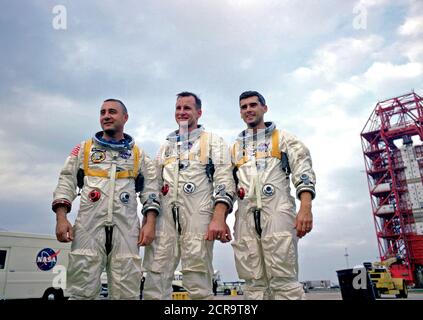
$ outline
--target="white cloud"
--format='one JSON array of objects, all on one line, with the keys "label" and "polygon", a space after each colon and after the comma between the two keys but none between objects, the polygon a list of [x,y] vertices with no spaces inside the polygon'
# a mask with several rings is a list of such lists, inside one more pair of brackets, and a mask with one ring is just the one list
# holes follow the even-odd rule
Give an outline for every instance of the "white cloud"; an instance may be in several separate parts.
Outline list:
[{"label": "white cloud", "polygon": [[331,181],[330,176],[333,171],[342,168],[348,168],[355,167],[361,163],[361,149],[359,137],[359,133],[364,125],[361,118],[357,117],[353,117],[345,112],[341,105],[332,104],[327,106],[318,114],[314,114],[312,118],[304,119],[303,125],[313,129],[313,134],[305,139],[310,148],[313,152],[313,161],[320,176],[324,176],[322,183],[330,189]]},{"label": "white cloud", "polygon": [[406,36],[410,36],[414,37],[423,34],[423,15],[418,16],[408,17],[404,23],[399,27],[398,32],[401,35]]},{"label": "white cloud", "polygon": [[251,9],[252,6],[259,6],[263,3],[259,0],[228,0],[228,5],[238,8],[242,8],[242,7],[246,8]]},{"label": "white cloud", "polygon": [[359,73],[369,63],[369,59],[381,48],[384,42],[383,37],[374,35],[362,38],[342,38],[318,48],[313,55],[313,57],[309,62],[307,67],[303,66],[296,69],[292,72],[292,76],[299,81],[314,81],[319,80],[332,81],[336,81],[350,75]]},{"label": "white cloud", "polygon": [[423,41],[417,41],[415,42],[407,42],[402,44],[402,54],[407,57],[410,62],[418,62],[423,63]]},{"label": "white cloud", "polygon": [[375,62],[363,75],[355,80],[365,86],[368,90],[376,93],[379,99],[392,97],[393,96],[403,94],[410,91],[415,88],[416,85],[421,85],[423,73],[423,64],[419,63],[409,63],[397,65],[389,62],[385,63],[379,62]]},{"label": "white cloud", "polygon": [[[351,80],[335,82],[334,84],[326,89],[322,89],[318,88],[310,92],[306,98],[306,105],[315,112],[320,115],[326,111],[330,110],[334,105],[336,108],[341,110],[347,107],[358,98],[365,93],[365,88],[358,84],[354,83],[353,84]],[[332,118],[330,119],[336,121],[336,118]]]},{"label": "white cloud", "polygon": [[[293,80],[297,85],[310,92],[305,94],[306,99],[303,108],[308,111],[318,115],[330,109],[334,105],[341,109],[359,111],[360,99],[370,95],[375,96],[377,100],[382,97],[398,95],[420,87],[422,82],[423,70],[423,45],[419,42],[404,42],[386,43],[381,36],[372,35],[364,38],[343,38],[324,45],[316,50],[306,66],[299,67],[289,74],[288,81]],[[403,63],[397,63],[398,58],[402,55],[409,60]],[[363,109],[361,103],[361,112],[368,109]],[[335,117],[330,118],[336,122]]]},{"label": "white cloud", "polygon": [[137,125],[135,130],[134,137],[135,141],[141,141],[144,143],[149,141],[159,145],[163,143],[168,134],[175,129],[173,128],[166,128],[160,127],[156,120],[151,118],[146,117]]},{"label": "white cloud", "polygon": [[391,63],[386,63],[376,62],[366,71],[364,75],[366,79],[372,83],[376,83],[383,79],[399,79],[413,78],[421,76],[423,71],[423,66],[419,63],[409,63],[401,65],[395,65]]},{"label": "white cloud", "polygon": [[329,100],[331,99],[332,95],[329,91],[321,89],[320,90],[319,88],[312,91],[306,101],[307,101],[307,105],[313,105],[318,107],[319,106],[326,105]]},{"label": "white cloud", "polygon": [[367,8],[376,6],[380,6],[389,2],[391,0],[360,0],[357,5],[364,6]]},{"label": "white cloud", "polygon": [[299,67],[292,72],[292,75],[295,80],[299,82],[305,82],[310,80],[315,76],[319,74],[319,72],[315,69],[307,67]]}]

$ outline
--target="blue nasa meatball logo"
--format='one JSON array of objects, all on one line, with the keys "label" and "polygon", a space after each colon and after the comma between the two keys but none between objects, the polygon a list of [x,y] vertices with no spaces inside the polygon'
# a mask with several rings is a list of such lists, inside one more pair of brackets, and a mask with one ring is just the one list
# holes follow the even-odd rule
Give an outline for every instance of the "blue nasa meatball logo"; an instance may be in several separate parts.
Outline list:
[{"label": "blue nasa meatball logo", "polygon": [[60,250],[59,249],[56,253],[53,249],[49,248],[43,248],[37,255],[36,259],[36,263],[39,269],[43,271],[47,271],[50,270],[56,265],[57,261],[57,257],[60,252]]}]

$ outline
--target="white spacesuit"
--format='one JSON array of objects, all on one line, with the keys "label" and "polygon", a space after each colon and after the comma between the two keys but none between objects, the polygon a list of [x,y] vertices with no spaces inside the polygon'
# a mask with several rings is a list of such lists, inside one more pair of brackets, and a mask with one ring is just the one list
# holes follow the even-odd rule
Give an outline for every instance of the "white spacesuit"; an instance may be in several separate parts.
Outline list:
[{"label": "white spacesuit", "polygon": [[[199,126],[187,135],[181,137],[175,132],[169,135],[159,151],[157,165],[159,180],[162,187],[161,201],[162,205],[162,214],[156,219],[156,237],[152,244],[145,248],[144,262],[143,266],[147,272],[144,290],[144,299],[171,299],[173,276],[180,260],[182,265],[183,283],[191,299],[207,299],[212,297],[212,283],[213,269],[212,265],[213,247],[213,242],[204,239],[214,212],[215,203],[222,202],[228,205],[230,213],[232,208],[235,189],[232,173],[229,149],[222,139],[213,134],[205,132],[203,127]],[[213,198],[213,190],[216,194]]]},{"label": "white spacesuit", "polygon": [[309,152],[305,145],[294,136],[286,132],[277,130],[272,122],[266,122],[266,129],[253,134],[252,130],[245,130],[239,136],[232,149],[233,162],[235,166],[238,197],[238,209],[235,215],[234,238],[233,245],[237,271],[240,278],[246,280],[245,291],[245,299],[304,299],[304,292],[302,286],[298,281],[297,237],[295,227],[296,212],[295,200],[290,194],[289,174],[292,169],[291,180],[296,189],[297,198],[304,191],[309,191],[314,199],[315,193],[315,177]]},{"label": "white spacesuit", "polygon": [[70,212],[72,202],[77,196],[77,185],[80,189],[80,208],[74,226],[74,238],[69,256],[68,277],[68,288],[71,295],[69,299],[94,299],[98,297],[101,285],[100,275],[105,267],[107,271],[109,288],[110,299],[139,299],[141,278],[141,259],[139,255],[138,241],[140,226],[137,210],[137,201],[136,186],[141,189],[142,180],[144,185],[139,197],[143,205],[143,215],[149,210],[160,212],[158,193],[159,192],[154,164],[134,143],[133,138],[126,134],[124,142],[116,143],[103,140],[101,131],[92,138],[75,147],[67,159],[60,175],[52,206],[54,211],[57,206],[64,205]]}]

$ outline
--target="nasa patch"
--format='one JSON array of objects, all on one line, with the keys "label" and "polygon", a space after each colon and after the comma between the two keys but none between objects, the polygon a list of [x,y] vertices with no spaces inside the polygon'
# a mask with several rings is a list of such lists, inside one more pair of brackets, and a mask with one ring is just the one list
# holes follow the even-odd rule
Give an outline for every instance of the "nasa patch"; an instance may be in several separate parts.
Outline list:
[{"label": "nasa patch", "polygon": [[269,148],[269,144],[265,143],[262,143],[257,146],[257,151],[260,152],[267,152]]},{"label": "nasa patch", "polygon": [[131,151],[127,150],[123,151],[122,150],[119,154],[120,157],[124,159],[128,159],[130,158],[132,154],[131,155]]},{"label": "nasa patch", "polygon": [[91,161],[94,163],[100,163],[105,160],[106,156],[106,154],[105,152],[97,151],[93,153],[92,153],[91,157]]},{"label": "nasa patch", "polygon": [[57,257],[60,252],[60,250],[59,249],[56,253],[53,249],[49,248],[43,248],[37,255],[36,259],[36,263],[39,269],[43,271],[47,271],[50,270],[56,265],[57,261]]}]

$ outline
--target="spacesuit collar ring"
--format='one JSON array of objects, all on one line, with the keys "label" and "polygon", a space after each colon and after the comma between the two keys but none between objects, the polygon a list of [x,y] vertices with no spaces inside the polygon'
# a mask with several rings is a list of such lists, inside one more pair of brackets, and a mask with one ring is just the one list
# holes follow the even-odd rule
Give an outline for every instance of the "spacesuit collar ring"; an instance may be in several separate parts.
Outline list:
[{"label": "spacesuit collar ring", "polygon": [[[255,139],[257,135],[257,132],[255,133],[252,132],[254,131],[247,129],[245,130],[244,130],[238,135],[237,140],[242,143],[243,141],[244,140],[248,140],[247,141]],[[276,126],[274,122],[265,122],[266,127],[265,131],[265,135],[271,135],[276,128]]]},{"label": "spacesuit collar ring", "polygon": [[124,134],[124,139],[120,141],[108,141],[102,138],[103,134],[103,130],[95,134],[93,138],[94,141],[101,146],[117,151],[131,150],[134,145],[134,139],[129,135],[125,133]]},{"label": "spacesuit collar ring", "polygon": [[179,134],[179,130],[174,131],[168,135],[167,140],[172,141],[170,142],[186,141],[186,140],[193,141],[197,140],[204,131],[205,129],[203,125],[199,125],[197,129],[195,129],[188,133],[181,135]]}]

